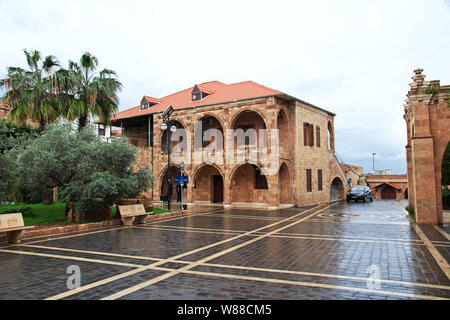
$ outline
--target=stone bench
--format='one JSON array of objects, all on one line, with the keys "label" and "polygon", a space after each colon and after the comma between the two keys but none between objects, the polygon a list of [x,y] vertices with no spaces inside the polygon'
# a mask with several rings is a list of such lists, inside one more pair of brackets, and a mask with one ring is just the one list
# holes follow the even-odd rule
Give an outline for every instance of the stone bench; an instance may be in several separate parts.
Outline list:
[{"label": "stone bench", "polygon": [[136,218],[137,223],[139,224],[143,224],[145,223],[147,218],[150,213],[145,211],[144,205],[140,204],[137,204],[133,205],[128,205],[118,206],[123,225],[127,226],[131,226],[133,223]]},{"label": "stone bench", "polygon": [[16,244],[20,243],[26,229],[34,228],[34,226],[24,226],[23,218],[21,213],[14,213],[10,214],[0,214],[0,232],[7,232],[8,242],[11,243]]}]

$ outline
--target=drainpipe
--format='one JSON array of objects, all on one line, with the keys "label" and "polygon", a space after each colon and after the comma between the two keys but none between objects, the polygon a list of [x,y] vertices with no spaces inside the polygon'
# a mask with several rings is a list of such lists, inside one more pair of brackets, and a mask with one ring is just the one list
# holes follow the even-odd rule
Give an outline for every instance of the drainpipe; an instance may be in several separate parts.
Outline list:
[{"label": "drainpipe", "polygon": [[[290,117],[291,137],[291,160],[290,158],[291,166],[291,185],[292,201],[292,205],[293,203],[294,207],[297,207],[296,202],[295,204],[294,189],[294,163],[293,158],[294,154],[293,147],[293,126],[292,121],[293,109],[294,108],[290,107]],[[294,100],[294,107],[296,103]]]}]

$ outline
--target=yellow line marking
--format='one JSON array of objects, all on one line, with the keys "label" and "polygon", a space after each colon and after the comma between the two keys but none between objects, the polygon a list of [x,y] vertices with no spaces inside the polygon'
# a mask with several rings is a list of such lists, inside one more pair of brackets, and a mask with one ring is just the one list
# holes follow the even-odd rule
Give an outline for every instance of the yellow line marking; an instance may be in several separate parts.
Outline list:
[{"label": "yellow line marking", "polygon": [[[352,238],[334,236],[322,235],[311,235],[310,237],[293,234],[286,233],[282,234],[271,235],[268,237],[275,238],[297,239],[314,240],[339,241],[358,242],[381,243],[390,243],[395,244],[395,243],[408,245],[423,246],[425,245],[422,240],[406,239],[375,238],[366,238],[350,237]],[[187,228],[170,228],[157,226],[153,227],[147,226],[141,226],[137,228],[153,230],[168,231],[184,232],[207,233],[223,235],[234,235],[238,233],[246,232],[244,231],[219,232],[220,229]],[[256,233],[248,236],[255,237],[266,233]],[[436,246],[450,246],[450,244],[436,244]],[[216,231],[208,231],[210,230],[218,230]]]},{"label": "yellow line marking", "polygon": [[164,260],[165,259],[159,258],[148,257],[142,256],[138,256],[119,254],[102,252],[85,250],[73,249],[64,248],[56,247],[41,246],[33,245],[23,245],[26,247],[45,249],[58,251],[62,251],[79,253],[83,253],[97,255],[101,255],[113,257],[126,258],[134,259],[139,260],[160,261]]},{"label": "yellow line marking", "polygon": [[[309,276],[344,279],[366,281],[370,279],[368,278],[360,277],[308,272],[276,269],[252,267],[229,265],[205,263],[202,263],[201,266],[244,270],[248,270],[266,272],[288,274],[304,276]],[[143,265],[117,262],[105,260],[94,259],[72,256],[65,256],[41,253],[36,253],[25,251],[0,250],[2,252],[33,255],[64,259],[108,264],[140,268],[145,266]],[[56,247],[51,247],[32,245],[26,245],[26,247],[70,252],[91,254],[134,259],[139,260],[164,261],[166,259],[140,256],[127,255],[101,252],[84,250],[62,248]],[[386,280],[380,279],[379,282],[423,287],[439,289],[450,290],[450,286],[410,282],[394,280]],[[166,271],[170,272],[178,269],[153,267],[151,269]],[[177,260],[176,263],[189,264],[193,262],[181,260]]]},{"label": "yellow line marking", "polygon": [[[57,295],[48,298],[45,300],[56,300],[67,297],[80,292],[102,285],[119,279],[124,278],[137,273],[144,271],[163,264],[169,262],[176,262],[177,259],[217,246],[227,242],[235,240],[250,234],[255,231],[259,231],[284,222],[285,221],[280,221],[273,224],[259,228],[253,231],[250,231],[241,235],[240,235],[202,247],[196,249],[185,253],[180,254],[164,260],[151,264],[147,266],[130,271],[116,276],[101,280],[79,288],[67,291]],[[316,209],[321,206],[317,206],[299,213],[296,216],[302,215]]]},{"label": "yellow line marking", "polygon": [[[288,274],[304,276],[309,276],[331,278],[344,279],[366,281],[370,279],[370,278],[359,277],[329,274],[308,272],[277,269],[263,268],[242,266],[228,265],[207,263],[203,263],[202,266],[216,267],[221,268],[225,268],[256,271]],[[381,279],[378,281],[385,283],[389,283],[394,284],[415,286],[438,289],[450,290],[450,286],[422,283],[411,282],[395,280],[385,280]]]},{"label": "yellow line marking", "polygon": [[435,225],[432,226],[439,232],[448,240],[450,240],[450,236],[446,233],[446,231],[439,227]]},{"label": "yellow line marking", "polygon": [[0,249],[0,252],[17,254],[26,255],[38,256],[45,257],[61,259],[70,260],[99,263],[113,265],[131,267],[139,267],[139,265],[127,263],[118,262],[106,260],[93,259],[87,258],[70,256],[66,256],[50,254],[32,252],[26,251],[6,250]]},{"label": "yellow line marking", "polygon": [[423,232],[419,226],[412,221],[411,220],[411,224],[414,229],[419,236],[424,242],[429,251],[439,266],[445,274],[446,275],[449,280],[450,278],[450,267],[446,260],[445,260],[428,238]]},{"label": "yellow line marking", "polygon": [[[158,277],[152,279],[118,292],[112,295],[106,297],[101,300],[113,300],[121,297],[163,280],[171,277],[178,274],[182,271],[188,270],[202,263],[209,261],[233,251],[243,247],[260,240],[270,235],[290,227],[303,221],[331,207],[331,205],[317,211],[310,215],[292,223],[286,226],[279,228],[264,235],[259,236],[255,238],[227,249],[206,257],[174,271]],[[238,238],[242,237],[247,234],[251,234],[257,231],[288,221],[301,214],[299,214],[291,217],[262,228],[257,229],[249,232],[245,234],[234,237],[234,238]],[[157,262],[154,266],[158,266]],[[309,210],[302,212],[304,213]]]},{"label": "yellow line marking", "polygon": [[[397,296],[415,298],[433,300],[450,300],[449,298],[425,295],[411,294],[407,293],[390,291],[370,289],[344,286],[340,285],[334,285],[315,283],[306,282],[302,281],[297,281],[276,279],[264,278],[252,276],[233,275],[227,274],[221,274],[205,272],[195,271],[186,271],[184,272],[199,275],[228,278],[244,280],[248,280],[265,282],[287,284],[291,285],[311,287],[332,289],[359,292],[369,293],[380,294],[391,296]],[[135,287],[140,289],[146,285],[141,284]],[[166,277],[160,277],[165,279]],[[115,295],[109,296],[114,297]]]}]

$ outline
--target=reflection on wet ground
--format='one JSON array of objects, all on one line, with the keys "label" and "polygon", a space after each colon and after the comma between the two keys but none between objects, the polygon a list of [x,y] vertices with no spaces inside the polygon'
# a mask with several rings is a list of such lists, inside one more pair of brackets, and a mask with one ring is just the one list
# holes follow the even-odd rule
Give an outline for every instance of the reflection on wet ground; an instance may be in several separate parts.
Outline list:
[{"label": "reflection on wet ground", "polygon": [[[364,203],[343,202],[315,207],[267,211],[227,209],[155,221],[139,226],[103,229],[98,231],[46,238],[25,240],[20,246],[0,245],[0,299],[184,299],[421,299],[450,298],[450,281],[446,272],[450,255],[450,242],[445,229],[433,226],[421,226],[422,237],[416,232],[400,202],[377,200]],[[79,289],[75,291],[68,287],[68,266],[79,266],[81,280]],[[441,256],[443,261],[437,262],[436,256]]]}]

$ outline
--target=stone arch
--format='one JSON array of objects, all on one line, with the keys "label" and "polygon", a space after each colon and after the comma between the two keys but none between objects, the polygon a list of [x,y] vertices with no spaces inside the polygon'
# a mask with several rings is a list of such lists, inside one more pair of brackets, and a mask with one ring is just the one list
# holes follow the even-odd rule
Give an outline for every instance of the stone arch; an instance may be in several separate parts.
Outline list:
[{"label": "stone arch", "polygon": [[339,177],[334,177],[330,184],[330,201],[334,201],[343,199],[345,195],[344,196],[345,190],[344,185],[342,181]]},{"label": "stone arch", "polygon": [[224,190],[225,192],[224,184],[224,175],[221,169],[217,166],[213,164],[200,164],[194,171],[192,175],[193,179],[192,185],[193,191],[194,189],[193,201],[197,201],[215,203],[224,203]]},{"label": "stone arch", "polygon": [[203,148],[208,146],[213,141],[203,141],[203,136],[205,131],[212,128],[217,129],[221,132],[222,136],[222,151],[225,145],[225,134],[223,122],[218,116],[212,113],[207,112],[200,115],[194,122],[194,131],[196,130],[195,127],[199,121],[202,121],[202,125],[201,140],[202,142],[201,147]]},{"label": "stone arch", "polygon": [[[167,153],[167,136],[168,132],[170,132],[169,136],[169,140],[172,134],[170,131],[170,127],[174,124],[177,129],[182,129],[186,130],[186,128],[180,120],[171,119],[167,129],[162,132],[160,136],[161,148],[162,153]],[[170,141],[170,144],[171,150],[183,140],[179,140],[181,141]]]},{"label": "stone arch", "polygon": [[381,199],[396,199],[397,195],[397,193],[395,189],[387,185],[381,190]]},{"label": "stone arch", "polygon": [[280,109],[277,116],[277,128],[279,131],[279,145],[282,147],[289,147],[290,145],[290,141],[289,118],[286,113],[284,109]]},{"label": "stone arch", "polygon": [[[267,128],[266,122],[264,117],[259,111],[252,109],[244,109],[233,116],[231,122],[231,129],[236,130],[242,129],[245,135],[241,141],[235,136],[233,139],[232,145],[235,147],[243,146],[241,144],[248,145],[258,146],[260,137],[260,130]],[[267,134],[265,134],[263,145],[267,145]],[[251,133],[252,132],[256,133],[253,137]]]},{"label": "stone arch", "polygon": [[268,180],[265,175],[261,175],[261,171],[260,167],[253,164],[238,164],[231,172],[229,189],[231,201],[241,203],[267,203],[267,192],[269,188]]},{"label": "stone arch", "polygon": [[280,166],[278,174],[279,196],[279,203],[282,204],[290,204],[292,201],[292,187],[291,183],[290,172],[288,166],[283,162]]},{"label": "stone arch", "polygon": [[334,130],[331,121],[328,121],[328,126],[327,124],[328,132],[328,149],[330,150],[334,150],[335,148]]},{"label": "stone arch", "polygon": [[[175,176],[177,175],[181,175],[181,171],[180,171],[179,167],[171,164],[170,167],[169,173],[172,187],[172,193],[171,200],[176,200],[177,198],[175,180]],[[167,168],[167,164],[161,172],[159,178],[158,182],[159,180],[160,195],[167,195],[168,186],[167,175],[168,171]]]}]

